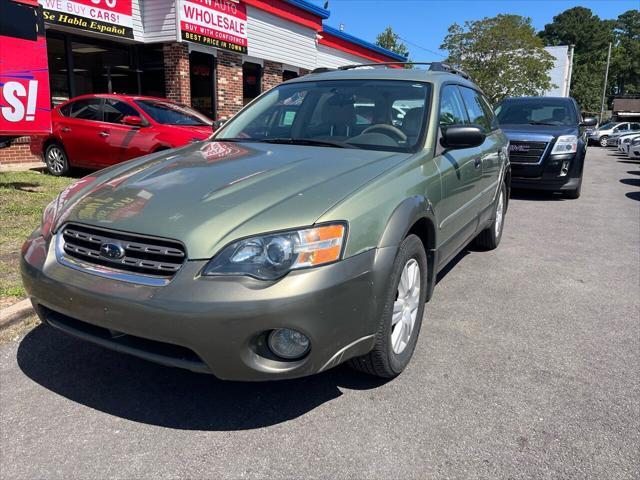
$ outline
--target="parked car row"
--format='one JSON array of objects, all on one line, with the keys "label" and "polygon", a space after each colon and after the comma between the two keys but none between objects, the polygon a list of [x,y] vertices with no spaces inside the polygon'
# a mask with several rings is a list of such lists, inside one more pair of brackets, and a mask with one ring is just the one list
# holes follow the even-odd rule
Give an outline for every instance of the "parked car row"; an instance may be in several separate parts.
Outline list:
[{"label": "parked car row", "polygon": [[[483,93],[463,72],[435,62],[429,69],[325,69],[285,83],[264,94],[225,124],[206,142],[195,141],[210,135],[209,121],[185,108],[157,98],[98,96],[76,99],[56,109],[55,133],[40,146],[55,175],[74,165],[100,166],[128,158],[126,150],[141,137],[136,152],[156,152],[85,177],[68,188],[46,208],[41,225],[23,245],[22,274],[25,287],[42,322],[79,338],[156,362],[236,380],[265,380],[291,378],[322,372],[346,361],[360,371],[386,378],[401,374],[411,359],[421,327],[425,305],[433,295],[438,273],[471,241],[481,250],[495,249],[501,242],[512,185],[558,191],[574,199],[580,195],[586,140],[584,129],[596,120],[582,119],[573,99],[505,99],[495,113]],[[98,153],[69,141],[80,130],[79,139],[111,143]],[[174,145],[165,137],[178,135],[182,150],[157,151]],[[48,157],[54,145],[65,155],[66,163]]]},{"label": "parked car row", "polygon": [[631,133],[627,133],[610,139],[608,143],[608,147],[616,148],[617,151],[626,155],[630,158],[640,158],[640,131],[636,131]]},{"label": "parked car row", "polygon": [[605,147],[615,142],[616,138],[622,135],[635,132],[640,132],[640,122],[615,122],[611,121],[605,123],[593,131],[588,132],[588,139],[590,143],[596,143],[603,147]]}]

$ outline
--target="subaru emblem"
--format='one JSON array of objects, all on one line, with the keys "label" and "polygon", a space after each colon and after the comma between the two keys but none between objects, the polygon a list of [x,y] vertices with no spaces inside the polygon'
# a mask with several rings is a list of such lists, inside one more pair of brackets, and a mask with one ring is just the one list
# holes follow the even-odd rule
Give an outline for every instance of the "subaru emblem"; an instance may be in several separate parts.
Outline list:
[{"label": "subaru emblem", "polygon": [[123,258],[125,255],[125,250],[120,244],[114,243],[103,243],[100,247],[100,254],[104,257],[113,260],[117,260]]}]

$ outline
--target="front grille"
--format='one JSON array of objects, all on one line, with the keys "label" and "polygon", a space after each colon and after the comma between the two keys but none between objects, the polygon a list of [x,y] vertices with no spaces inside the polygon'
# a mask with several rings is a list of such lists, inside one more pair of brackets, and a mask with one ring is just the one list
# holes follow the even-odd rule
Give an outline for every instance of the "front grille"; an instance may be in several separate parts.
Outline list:
[{"label": "front grille", "polygon": [[[64,253],[69,256],[87,263],[109,267],[123,271],[160,277],[172,277],[181,267],[186,259],[186,252],[184,247],[180,242],[91,227],[75,224],[67,224],[61,231]],[[123,249],[121,258],[109,258],[100,250],[104,244],[115,245]]]},{"label": "front grille", "polygon": [[539,163],[547,148],[548,142],[510,141],[509,148],[509,157],[511,162],[516,163]]}]

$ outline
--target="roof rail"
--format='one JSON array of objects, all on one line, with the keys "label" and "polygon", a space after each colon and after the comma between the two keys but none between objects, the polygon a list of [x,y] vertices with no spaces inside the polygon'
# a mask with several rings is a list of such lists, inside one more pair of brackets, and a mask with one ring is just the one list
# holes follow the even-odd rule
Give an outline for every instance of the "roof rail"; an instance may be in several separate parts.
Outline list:
[{"label": "roof rail", "polygon": [[[445,62],[405,62],[399,61],[397,62],[388,62],[346,65],[338,67],[338,70],[349,70],[364,67],[373,67],[371,68],[382,67],[387,68],[392,66],[421,65],[429,65],[429,71],[435,71],[446,72],[459,75],[466,79],[470,80],[471,78],[466,72]],[[318,68],[311,73],[321,73],[325,71],[332,71],[336,69]]]},{"label": "roof rail", "polygon": [[331,71],[337,71],[337,69],[336,68],[324,67],[319,67],[314,69],[309,73],[313,74],[330,72]]}]

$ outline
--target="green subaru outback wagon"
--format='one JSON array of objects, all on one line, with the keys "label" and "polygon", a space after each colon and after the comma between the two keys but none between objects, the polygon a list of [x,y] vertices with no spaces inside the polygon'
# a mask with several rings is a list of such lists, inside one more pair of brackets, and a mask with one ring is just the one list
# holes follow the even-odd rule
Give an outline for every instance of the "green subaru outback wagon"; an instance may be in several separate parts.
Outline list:
[{"label": "green subaru outback wagon", "polygon": [[463,73],[442,64],[431,64],[429,69],[367,68],[324,69],[285,83],[263,94],[229,121],[208,140],[126,162],[84,177],[59,195],[44,211],[42,224],[28,239],[22,249],[22,276],[32,303],[44,323],[79,338],[159,363],[236,380],[266,380],[298,377],[325,371],[347,360],[356,369],[385,378],[400,374],[412,357],[421,327],[425,305],[432,296],[438,272],[473,239],[481,249],[493,249],[500,243],[509,194],[510,171],[506,141],[482,92]]}]

